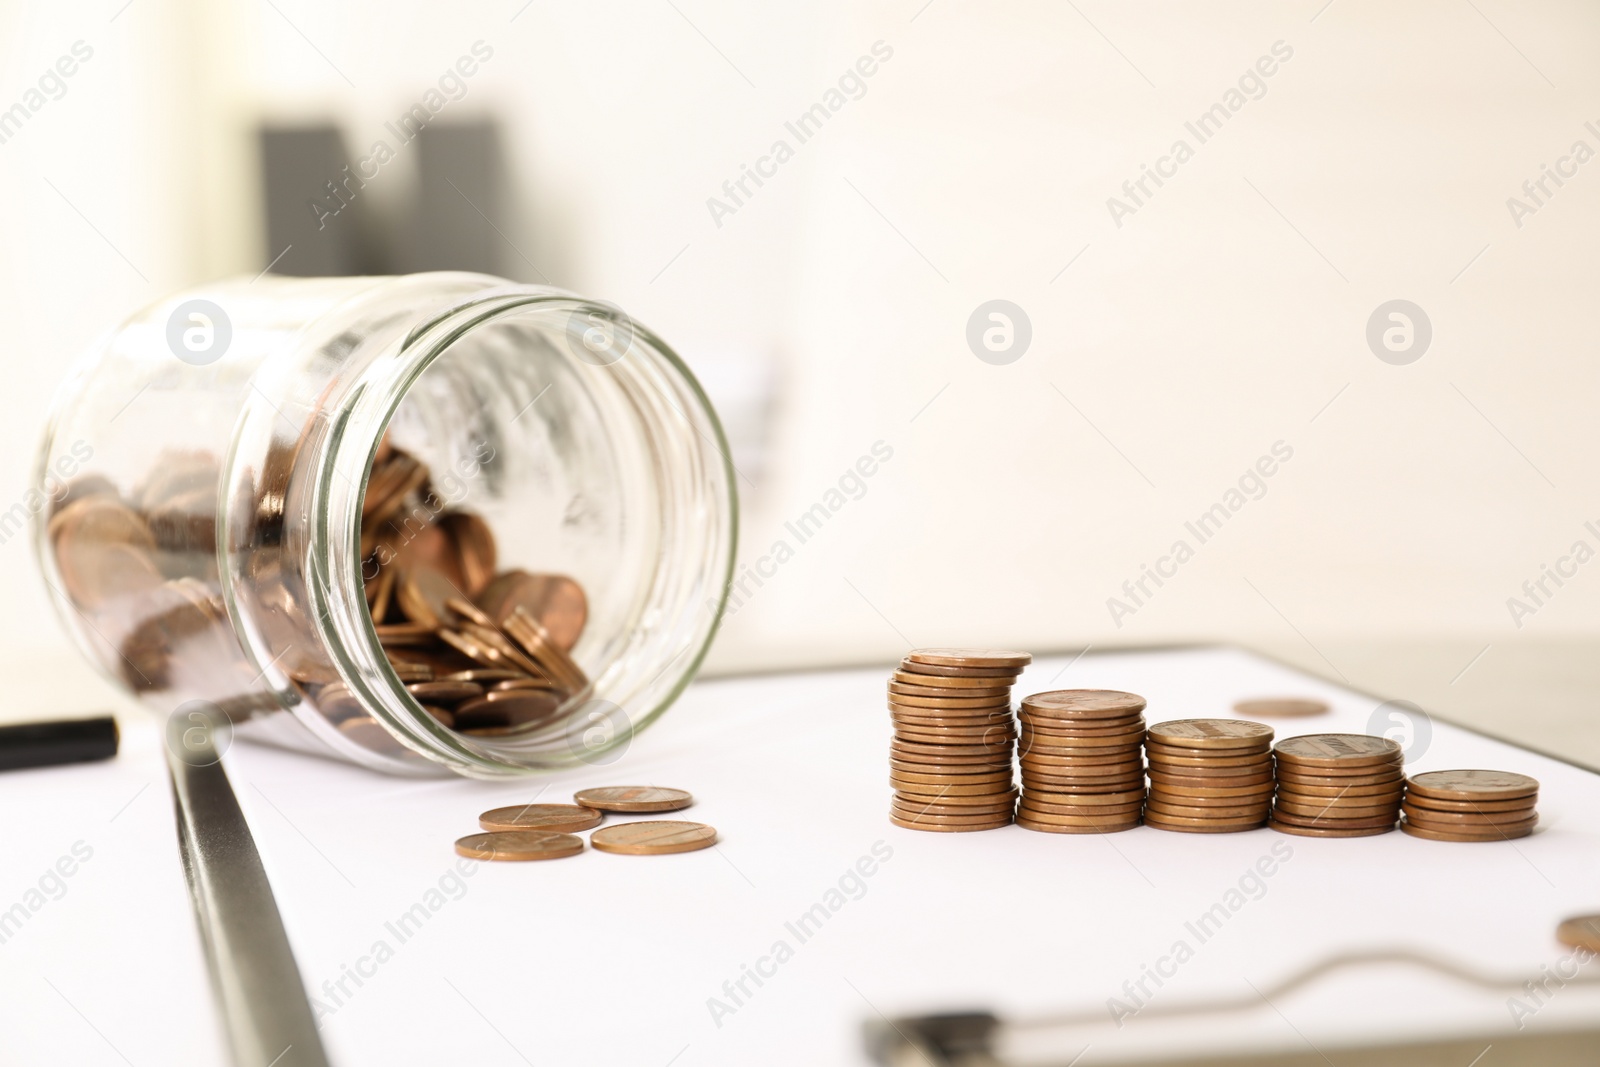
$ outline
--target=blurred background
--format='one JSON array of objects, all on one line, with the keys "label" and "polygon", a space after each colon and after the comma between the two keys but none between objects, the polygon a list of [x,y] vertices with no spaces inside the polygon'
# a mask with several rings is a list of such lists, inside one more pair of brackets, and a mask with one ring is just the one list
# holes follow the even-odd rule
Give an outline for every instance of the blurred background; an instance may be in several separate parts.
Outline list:
[{"label": "blurred background", "polygon": [[[0,296],[7,382],[0,394],[0,512],[23,498],[49,398],[73,357],[135,309],[193,284],[232,275],[482,270],[611,300],[667,338],[701,375],[729,426],[744,506],[741,566],[758,571],[718,639],[711,671],[885,660],[916,644],[997,644],[1041,651],[1205,641],[1242,642],[1385,697],[1404,698],[1543,747],[1592,716],[1600,617],[1600,521],[1593,310],[1600,214],[1600,9],[1576,0],[1141,4],[905,0],[746,5],[714,0],[324,4],[307,1],[108,0],[0,6]],[[0,542],[0,647],[21,678],[14,713],[110,699],[54,625],[24,533]],[[832,489],[847,501],[781,566],[761,560]],[[883,461],[869,479],[840,479],[874,450]]]}]

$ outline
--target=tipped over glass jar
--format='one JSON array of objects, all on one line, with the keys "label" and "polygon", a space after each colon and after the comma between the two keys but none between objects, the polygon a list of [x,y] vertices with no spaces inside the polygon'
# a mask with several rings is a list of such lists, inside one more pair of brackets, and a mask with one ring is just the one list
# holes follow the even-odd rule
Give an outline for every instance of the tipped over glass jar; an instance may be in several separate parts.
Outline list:
[{"label": "tipped over glass jar", "polygon": [[96,344],[62,387],[48,423],[29,501],[40,565],[59,613],[82,651],[116,682],[164,717],[194,707],[227,720],[236,734],[347,759],[381,771],[499,777],[610,759],[672,703],[698,669],[722,614],[736,542],[736,492],[721,426],[692,374],[662,341],[613,306],[477,274],[437,273],[387,278],[236,280],[183,293],[139,312]]}]

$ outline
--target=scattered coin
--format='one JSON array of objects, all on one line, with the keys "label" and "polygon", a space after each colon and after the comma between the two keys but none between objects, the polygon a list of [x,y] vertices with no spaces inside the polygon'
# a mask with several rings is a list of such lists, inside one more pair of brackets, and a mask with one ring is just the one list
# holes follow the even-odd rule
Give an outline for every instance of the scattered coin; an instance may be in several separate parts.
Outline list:
[{"label": "scattered coin", "polygon": [[658,820],[644,822],[624,823],[604,827],[591,834],[590,843],[596,850],[626,855],[662,855],[693,851],[711,847],[717,840],[717,830],[705,824],[673,820]]},{"label": "scattered coin", "polygon": [[1232,708],[1238,714],[1247,718],[1307,717],[1327,713],[1330,709],[1328,704],[1319,700],[1308,698],[1281,697],[1277,698],[1259,698],[1237,701]]},{"label": "scattered coin", "polygon": [[492,809],[480,815],[479,824],[485,831],[508,831],[539,830],[569,832],[585,830],[598,826],[603,821],[603,814],[599,811],[577,805],[557,804],[525,804]]},{"label": "scattered coin", "polygon": [[578,805],[597,810],[622,813],[674,811],[689,807],[693,802],[693,796],[685,790],[656,786],[631,786],[588,788],[577,792],[573,798]]},{"label": "scattered coin", "polygon": [[557,832],[520,830],[471,834],[456,841],[455,850],[459,855],[469,858],[499,861],[531,861],[561,858],[578,854],[584,850],[583,839],[571,834]]},{"label": "scattered coin", "polygon": [[1592,952],[1600,952],[1600,915],[1588,915],[1569,918],[1559,923],[1556,936],[1561,943],[1570,947],[1587,949]]}]

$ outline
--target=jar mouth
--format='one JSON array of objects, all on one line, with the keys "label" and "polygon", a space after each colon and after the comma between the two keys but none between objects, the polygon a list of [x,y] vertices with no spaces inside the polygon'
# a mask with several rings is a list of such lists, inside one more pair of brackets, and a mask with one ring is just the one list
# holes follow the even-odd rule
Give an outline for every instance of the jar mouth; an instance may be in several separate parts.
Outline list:
[{"label": "jar mouth", "polygon": [[[550,287],[505,285],[482,276],[483,288],[430,316],[366,368],[328,424],[327,451],[317,475],[308,542],[316,623],[346,686],[404,749],[391,756],[348,740],[310,707],[296,709],[326,739],[358,762],[390,771],[427,772],[443,765],[470,777],[503,777],[584,764],[606,764],[621,756],[633,735],[660,716],[692,680],[722,619],[734,563],[738,517],[734,472],[720,421],[692,372],[664,342],[614,308]],[[494,367],[528,370],[521,380],[502,382],[510,392],[536,378],[533,368],[551,379],[543,388],[590,392],[603,427],[596,450],[610,449],[623,486],[646,503],[630,505],[615,549],[619,575],[631,575],[638,588],[601,591],[610,604],[583,639],[590,685],[572,696],[549,723],[501,736],[467,735],[442,725],[409,693],[390,662],[367,606],[361,548],[362,501],[384,435],[430,370],[472,366],[472,345],[525,337],[527,342],[496,347]],[[573,325],[597,319],[624,326],[627,344],[594,354],[573,343]],[[510,421],[532,418],[559,436],[578,432],[538,407],[541,391]],[[563,517],[571,541],[582,541],[572,522]]]}]

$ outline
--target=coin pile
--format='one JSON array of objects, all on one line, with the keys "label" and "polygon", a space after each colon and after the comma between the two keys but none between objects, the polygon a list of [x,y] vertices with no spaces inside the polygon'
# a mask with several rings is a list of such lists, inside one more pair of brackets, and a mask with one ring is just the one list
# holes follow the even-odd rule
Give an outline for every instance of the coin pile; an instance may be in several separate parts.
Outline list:
[{"label": "coin pile", "polygon": [[[454,850],[463,857],[499,861],[532,861],[562,858],[583,852],[585,845],[575,832],[599,827],[606,812],[658,812],[679,810],[693,804],[692,796],[683,790],[652,786],[591,788],[577,792],[574,804],[534,803],[499,808],[483,813],[478,820],[484,832],[457,839]],[[594,831],[589,842],[596,850],[629,855],[666,855],[708,848],[717,841],[717,831],[706,824],[676,820],[619,823]]]},{"label": "coin pile", "polygon": [[1536,806],[1539,781],[1518,773],[1488,770],[1447,770],[1414,775],[1407,781],[1405,789],[1403,832],[1431,840],[1462,842],[1508,840],[1530,835],[1538,821]]},{"label": "coin pile", "polygon": [[[569,577],[516,570],[496,572],[496,541],[485,520],[470,512],[438,506],[427,466],[403,450],[384,444],[374,461],[363,506],[361,545],[366,598],[378,638],[407,691],[442,725],[472,735],[491,736],[534,729],[555,719],[572,698],[586,690],[589,681],[570,655],[588,619],[583,587]],[[339,717],[350,711],[340,730],[365,729],[365,717],[344,684],[335,682],[314,692],[319,707]]]},{"label": "coin pile", "polygon": [[1222,833],[1252,830],[1265,824],[1270,814],[1273,784],[1271,747],[1274,729],[1261,723],[1227,719],[1187,719],[1157,723],[1149,727],[1145,749],[1149,764],[1150,789],[1145,811],[1145,825],[1167,830],[1196,833]]},{"label": "coin pile", "polygon": [[1313,734],[1287,738],[1276,745],[1276,792],[1271,827],[1285,833],[1317,837],[1358,837],[1387,833],[1396,827],[1404,788],[1403,751],[1398,743],[1387,738],[1353,734]]},{"label": "coin pile", "polygon": [[1016,726],[1011,707],[1011,685],[1031,659],[1029,653],[997,650],[933,648],[914,650],[904,658],[888,684],[888,701],[894,732],[891,748],[892,823],[906,828],[945,832],[978,831],[1012,823],[1016,799],[1012,762]]},{"label": "coin pile", "polygon": [[1021,733],[1019,748],[1023,794],[1015,822],[1026,829],[1057,833],[1101,833],[1125,830],[1139,825],[1145,797],[1144,769],[1141,746],[1145,739],[1144,698],[1131,693],[1111,690],[1060,690],[1033,694],[1023,699],[1019,714]]}]

